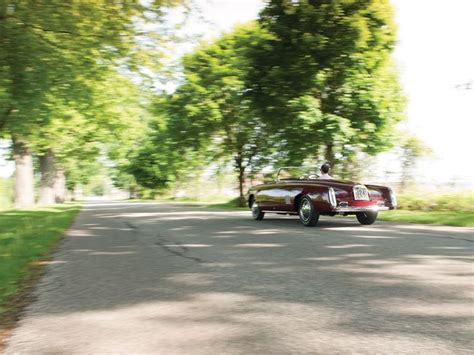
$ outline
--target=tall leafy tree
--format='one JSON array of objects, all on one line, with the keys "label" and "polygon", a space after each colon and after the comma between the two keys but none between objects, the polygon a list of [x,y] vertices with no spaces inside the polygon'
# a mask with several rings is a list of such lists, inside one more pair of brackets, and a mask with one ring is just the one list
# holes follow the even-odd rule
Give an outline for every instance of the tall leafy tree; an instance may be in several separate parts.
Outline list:
[{"label": "tall leafy tree", "polygon": [[[178,3],[178,1],[159,0],[147,2],[136,1],[116,2],[88,0],[73,2],[55,1],[41,2],[30,0],[7,0],[0,3],[0,98],[2,108],[0,114],[0,132],[14,141],[13,147],[16,166],[16,202],[18,206],[27,206],[33,204],[33,188],[31,147],[35,131],[48,125],[53,114],[57,116],[61,107],[56,107],[53,103],[67,104],[72,101],[76,103],[87,103],[92,97],[90,81],[101,81],[111,65],[125,69],[138,70],[145,58],[139,44],[144,41],[141,37],[138,24],[159,20],[163,6]],[[147,43],[154,42],[153,37],[147,37]]]},{"label": "tall leafy tree", "polygon": [[353,156],[359,151],[373,154],[390,146],[392,128],[402,118],[404,100],[397,79],[397,74],[391,59],[391,53],[395,44],[395,29],[392,10],[388,0],[351,0],[347,1],[315,0],[288,1],[284,0],[271,0],[261,14],[260,24],[268,34],[265,44],[252,50],[253,64],[247,78],[249,89],[248,93],[266,121],[278,127],[284,139],[288,159],[303,160],[309,152],[314,158],[322,151],[328,161],[335,163],[337,157],[348,155]]},{"label": "tall leafy tree", "polygon": [[65,197],[66,185],[66,178],[70,180],[67,185],[69,189],[73,189],[76,176],[80,177],[79,182],[83,184],[85,176],[80,172],[90,166],[96,166],[95,160],[101,155],[116,159],[120,158],[123,151],[136,144],[136,140],[144,132],[145,110],[141,107],[142,93],[129,79],[111,69],[109,74],[104,77],[102,82],[90,82],[91,99],[86,102],[77,102],[73,99],[63,103],[54,97],[49,98],[49,102],[56,110],[50,114],[48,125],[42,126],[32,133],[30,147],[38,153],[41,176],[41,185],[39,203],[48,204],[64,201]]},{"label": "tall leafy tree", "polygon": [[400,190],[404,192],[413,180],[415,174],[415,170],[417,163],[421,158],[429,156],[433,154],[433,152],[431,148],[419,138],[407,132],[400,132],[402,133],[400,146],[401,150],[401,164],[402,172],[400,180]]},{"label": "tall leafy tree", "polygon": [[232,161],[238,179],[239,193],[242,203],[244,199],[244,182],[248,173],[265,163],[270,151],[270,132],[255,111],[246,93],[245,77],[250,68],[251,63],[247,54],[248,49],[259,44],[262,34],[258,25],[253,23],[238,28],[214,42],[204,44],[191,54],[184,57],[184,81],[170,100],[168,113],[170,118],[168,128],[176,138],[176,145],[183,145],[207,150],[207,156],[215,160]]},{"label": "tall leafy tree", "polygon": [[257,115],[246,93],[245,78],[250,68],[251,63],[246,53],[251,47],[260,45],[263,33],[255,22],[242,26],[214,41],[202,44],[194,51],[183,58],[183,81],[176,91],[166,99],[160,99],[161,119],[157,120],[150,140],[135,157],[131,169],[138,182],[147,187],[168,186],[179,179],[183,174],[206,163],[233,164],[237,179],[240,198],[244,201],[244,185],[247,176],[267,162],[272,150],[270,131]]}]

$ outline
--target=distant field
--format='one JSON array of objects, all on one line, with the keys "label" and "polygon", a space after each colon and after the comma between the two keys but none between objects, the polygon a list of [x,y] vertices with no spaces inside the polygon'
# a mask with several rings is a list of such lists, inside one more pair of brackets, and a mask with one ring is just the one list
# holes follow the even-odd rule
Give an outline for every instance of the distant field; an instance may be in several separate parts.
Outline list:
[{"label": "distant field", "polygon": [[38,208],[26,210],[10,210],[0,211],[0,319],[3,312],[8,311],[6,304],[22,289],[22,283],[38,273],[40,262],[48,259],[49,254],[56,245],[64,232],[71,224],[80,209],[80,204],[67,204],[59,206],[44,208]]}]

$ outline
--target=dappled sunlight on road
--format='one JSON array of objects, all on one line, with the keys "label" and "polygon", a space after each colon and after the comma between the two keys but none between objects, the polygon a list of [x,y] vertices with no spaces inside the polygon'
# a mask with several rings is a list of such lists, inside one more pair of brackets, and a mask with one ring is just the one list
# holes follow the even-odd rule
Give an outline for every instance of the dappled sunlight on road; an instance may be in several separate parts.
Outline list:
[{"label": "dappled sunlight on road", "polygon": [[[353,315],[342,310],[313,303],[302,304],[294,302],[270,301],[262,298],[234,292],[191,293],[182,301],[157,301],[126,305],[112,309],[68,313],[35,317],[30,320],[29,329],[41,329],[41,335],[55,340],[51,343],[44,343],[36,351],[72,353],[81,348],[81,353],[102,353],[120,343],[120,353],[155,353],[157,348],[162,353],[190,353],[207,354],[210,343],[214,353],[271,353],[288,352],[307,353],[311,348],[323,353],[332,352],[336,343],[340,352],[353,352],[352,344],[358,344],[358,352],[372,352],[374,348],[394,352],[409,348],[413,352],[430,350],[447,353],[455,349],[440,341],[432,338],[429,333],[415,336],[409,332],[399,334],[393,326],[394,333],[384,333],[374,327],[369,333],[345,327],[353,321]],[[372,305],[374,310],[385,309],[388,304],[393,303],[387,314],[393,312],[394,316],[440,317],[433,304],[421,302],[404,307],[399,305],[403,300],[393,298],[379,304],[375,301]],[[442,310],[441,316],[458,318],[468,310],[461,304],[453,304],[449,312]],[[32,332],[31,337],[40,335]],[[71,326],[64,327],[65,322]],[[204,285],[210,284],[203,280]]]},{"label": "dappled sunlight on road", "polygon": [[398,238],[394,236],[390,236],[372,235],[374,236],[368,235],[354,235],[353,238],[371,239],[394,239]]},{"label": "dappled sunlight on road", "polygon": [[[322,228],[304,228],[292,217],[277,217],[259,222],[253,221],[248,213],[182,208],[182,211],[169,212],[166,205],[143,204],[135,213],[112,212],[101,208],[87,210],[80,216],[56,258],[65,262],[51,266],[40,287],[44,292],[28,311],[28,321],[13,341],[34,342],[45,352],[68,353],[80,348],[82,353],[99,353],[119,342],[122,353],[318,353],[352,352],[355,345],[359,352],[398,353],[408,350],[414,353],[461,353],[472,348],[472,307],[474,287],[472,265],[473,239],[464,233],[446,235],[436,230],[434,238],[417,228],[407,229],[413,234],[401,234],[397,225],[388,223],[367,227],[357,226],[354,221],[322,219]],[[178,215],[187,219],[182,225]]]},{"label": "dappled sunlight on road", "polygon": [[96,234],[95,234],[90,231],[82,229],[76,229],[69,232],[69,235],[73,237],[93,237],[98,235]]},{"label": "dappled sunlight on road", "polygon": [[346,244],[342,245],[333,245],[325,246],[326,248],[335,249],[345,249],[360,248],[371,247],[374,245],[368,244]]},{"label": "dappled sunlight on road", "polygon": [[238,244],[234,245],[234,247],[245,248],[274,248],[285,247],[286,245],[286,244],[266,243],[246,243],[242,244]]},{"label": "dappled sunlight on road", "polygon": [[90,255],[125,255],[136,254],[136,252],[130,251],[104,251],[102,252],[91,252]]},{"label": "dappled sunlight on road", "polygon": [[337,227],[325,227],[322,229],[327,230],[336,230],[342,232],[377,232],[381,233],[386,232],[391,232],[391,230],[386,228],[382,228],[375,226],[366,227],[360,226],[353,226],[349,227],[345,226],[339,226]]},{"label": "dappled sunlight on road", "polygon": [[208,244],[163,244],[167,247],[173,247],[190,248],[206,248],[211,247],[214,245]]}]

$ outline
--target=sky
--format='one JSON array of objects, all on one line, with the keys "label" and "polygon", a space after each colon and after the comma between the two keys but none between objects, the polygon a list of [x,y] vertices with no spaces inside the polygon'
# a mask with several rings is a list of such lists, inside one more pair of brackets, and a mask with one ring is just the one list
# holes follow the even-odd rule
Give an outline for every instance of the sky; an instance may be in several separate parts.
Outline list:
[{"label": "sky", "polygon": [[[420,162],[418,172],[422,180],[438,182],[448,182],[454,179],[470,184],[474,188],[474,166],[469,155],[473,151],[474,131],[474,36],[474,22],[472,18],[474,11],[474,0],[392,0],[395,10],[396,21],[398,25],[398,41],[394,56],[400,70],[401,82],[408,101],[406,112],[407,120],[403,125],[420,138],[433,150],[433,157]],[[221,32],[230,30],[238,23],[243,23],[256,18],[264,3],[260,0],[198,0],[203,16],[208,21],[199,21],[191,26],[191,30],[203,33],[205,38],[217,37]],[[12,165],[6,165],[0,157],[0,175],[7,176],[12,173]]]},{"label": "sky", "polygon": [[393,0],[398,27],[398,43],[394,55],[400,69],[402,86],[408,99],[406,126],[434,150],[434,158],[421,163],[420,170],[426,175],[437,175],[440,180],[448,181],[456,179],[474,183],[474,167],[469,156],[473,149],[474,117],[474,42],[472,37],[474,33],[474,0],[452,0],[448,2],[441,0]]}]

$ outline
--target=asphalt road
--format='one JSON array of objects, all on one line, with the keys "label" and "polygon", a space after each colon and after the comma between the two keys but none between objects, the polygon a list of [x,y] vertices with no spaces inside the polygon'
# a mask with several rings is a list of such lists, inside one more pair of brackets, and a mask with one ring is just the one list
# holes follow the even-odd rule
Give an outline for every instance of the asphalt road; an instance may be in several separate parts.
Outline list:
[{"label": "asphalt road", "polygon": [[201,209],[176,205],[140,203],[101,202],[87,204],[70,230],[36,291],[37,299],[28,309],[9,342],[7,354],[221,354],[356,353],[381,354],[407,353],[422,354],[472,353],[474,349],[474,306],[473,229],[413,225],[378,222],[371,226],[361,226],[353,219],[323,218],[316,228],[303,227],[296,217],[268,216],[262,221],[251,220],[250,212]]}]

